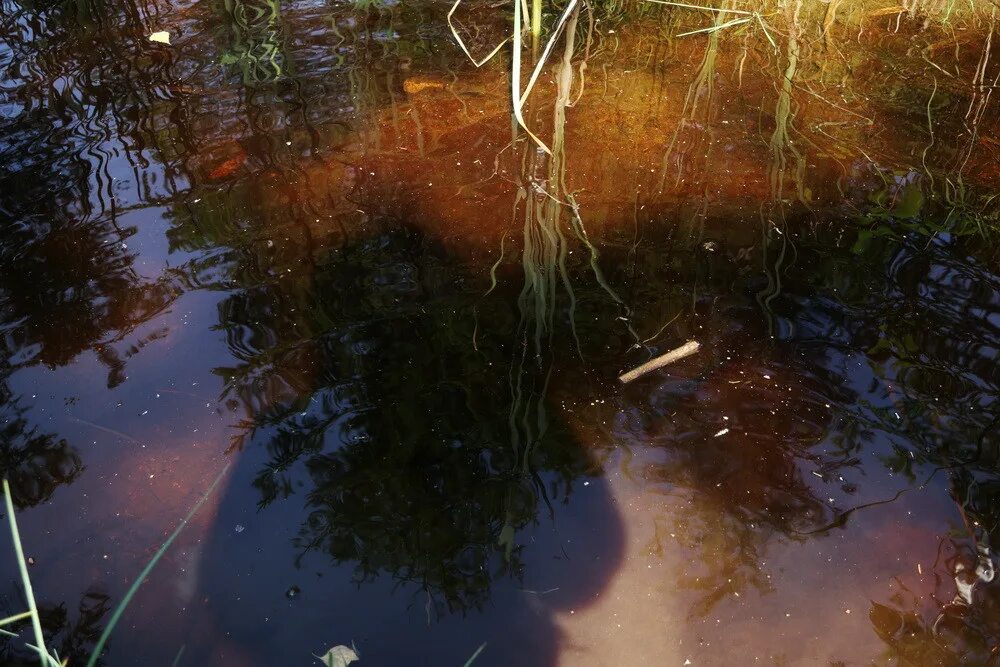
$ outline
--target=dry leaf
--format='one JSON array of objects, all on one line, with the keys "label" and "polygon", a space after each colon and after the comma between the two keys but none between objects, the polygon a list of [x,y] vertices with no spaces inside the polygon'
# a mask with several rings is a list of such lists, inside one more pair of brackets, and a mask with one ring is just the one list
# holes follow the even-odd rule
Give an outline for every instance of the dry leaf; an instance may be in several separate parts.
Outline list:
[{"label": "dry leaf", "polygon": [[170,36],[169,32],[165,31],[158,31],[160,32],[155,32],[149,35],[149,40],[153,42],[163,43],[169,45],[170,43]]},{"label": "dry leaf", "polygon": [[330,648],[323,656],[315,656],[327,667],[346,667],[351,663],[359,660],[359,656],[352,648],[341,645]]}]

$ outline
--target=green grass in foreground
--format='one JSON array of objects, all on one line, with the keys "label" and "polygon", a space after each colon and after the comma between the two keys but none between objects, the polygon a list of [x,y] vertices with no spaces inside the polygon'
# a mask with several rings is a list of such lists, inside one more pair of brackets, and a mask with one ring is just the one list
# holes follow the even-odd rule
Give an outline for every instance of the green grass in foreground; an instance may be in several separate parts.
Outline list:
[{"label": "green grass in foreground", "polygon": [[[13,502],[8,481],[3,479],[4,498],[9,528],[28,606],[28,610],[0,620],[0,633],[16,638],[20,635],[2,629],[3,626],[30,618],[34,636],[34,644],[26,644],[38,653],[40,662],[43,667],[63,667],[67,664],[66,660],[61,660],[55,651],[46,648],[44,636],[17,524]],[[106,644],[115,627],[143,583],[172,544],[212,493],[227,472],[230,464],[226,463],[216,478],[205,492],[153,556],[130,587],[112,614],[97,642],[86,664],[87,667],[95,667]]]}]

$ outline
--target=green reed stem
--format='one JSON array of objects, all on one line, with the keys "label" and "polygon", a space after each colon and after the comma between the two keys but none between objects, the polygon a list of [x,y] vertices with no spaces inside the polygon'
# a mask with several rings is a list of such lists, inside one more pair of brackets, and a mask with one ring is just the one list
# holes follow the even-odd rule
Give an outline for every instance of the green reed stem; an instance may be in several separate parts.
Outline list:
[{"label": "green reed stem", "polygon": [[479,647],[469,659],[465,662],[463,667],[470,667],[472,664],[485,648],[488,643],[485,642],[479,646]]},{"label": "green reed stem", "polygon": [[21,613],[10,616],[0,620],[0,626],[7,625],[29,617],[32,615],[32,611],[26,611]]},{"label": "green reed stem", "polygon": [[140,587],[173,542],[208,498],[228,470],[231,463],[227,463],[213,482],[187,515],[157,551],[129,589],[117,607],[99,639],[85,667],[95,667],[106,643],[114,628]]},{"label": "green reed stem", "polygon": [[4,620],[1,624],[5,624],[21,618],[30,617],[35,638],[35,648],[43,665],[51,664],[52,659],[45,648],[45,642],[44,637],[24,554],[16,518],[8,480],[4,477],[3,482],[4,497],[9,526],[24,590],[29,608],[27,612]]}]

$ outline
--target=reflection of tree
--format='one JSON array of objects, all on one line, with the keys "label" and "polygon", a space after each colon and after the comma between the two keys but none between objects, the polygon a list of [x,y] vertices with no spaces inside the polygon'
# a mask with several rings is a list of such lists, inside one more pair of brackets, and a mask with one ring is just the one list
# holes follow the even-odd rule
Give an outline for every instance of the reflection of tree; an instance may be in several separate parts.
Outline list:
[{"label": "reflection of tree", "polygon": [[21,224],[5,236],[5,246],[9,251],[0,253],[0,269],[6,277],[0,291],[0,316],[7,334],[0,345],[5,356],[19,365],[38,362],[53,366],[69,363],[82,351],[94,348],[109,368],[109,385],[114,386],[123,380],[123,361],[112,346],[136,327],[164,309],[175,296],[169,284],[145,282],[135,274],[131,266],[134,256],[126,252],[122,233],[110,223],[84,223],[70,220],[53,210],[46,224],[35,218],[32,225]]},{"label": "reflection of tree", "polygon": [[[760,289],[763,278],[742,263],[759,253],[753,244],[733,249],[733,223],[726,219],[724,236],[710,219],[697,232],[698,244],[711,237],[712,251],[685,253],[653,246],[634,260],[642,278],[633,291],[633,300],[660,304],[665,321],[678,312],[685,314],[661,336],[678,341],[695,336],[706,345],[686,367],[626,389],[615,429],[616,442],[644,452],[629,468],[633,475],[682,500],[683,512],[674,512],[657,524],[656,542],[681,541],[701,564],[685,583],[701,592],[695,613],[706,613],[717,601],[749,584],[765,592],[776,583],[762,567],[774,542],[806,540],[848,527],[856,514],[894,500],[899,492],[949,480],[981,515],[993,498],[975,499],[997,481],[997,404],[996,341],[1000,339],[1000,286],[995,276],[968,256],[978,250],[961,240],[880,236],[858,245],[841,231],[813,230],[794,237],[794,260],[783,265],[780,285],[767,314],[775,323],[776,340],[760,330],[761,314],[748,297]],[[660,324],[635,323],[638,330],[656,332]],[[672,279],[676,274],[696,277],[694,283]],[[995,520],[980,518],[979,525],[994,525]],[[658,260],[666,253],[672,258],[668,265]],[[725,427],[728,435],[713,437]]]},{"label": "reflection of tree", "polygon": [[[865,359],[870,382],[862,397],[842,407],[844,425],[828,434],[828,441],[843,449],[854,448],[858,456],[873,450],[895,478],[907,483],[900,491],[932,485],[953,498],[956,529],[942,541],[933,574],[937,586],[930,602],[906,591],[905,585],[887,603],[873,602],[870,616],[875,630],[891,649],[891,655],[909,664],[992,664],[999,659],[996,639],[1000,634],[1000,583],[994,573],[1000,530],[1000,489],[998,435],[1000,384],[996,369],[996,341],[1000,339],[1000,279],[968,255],[979,250],[965,239],[906,236],[904,229],[875,235],[862,232],[846,256],[828,252],[807,283],[827,294],[836,294],[804,317],[792,318],[802,339],[839,342],[826,366],[837,371],[832,379],[842,386],[856,381],[857,358]],[[801,300],[804,288],[794,297]]]},{"label": "reflection of tree", "polygon": [[[112,164],[121,157],[149,166],[134,147],[155,144],[154,117],[161,109],[153,92],[164,74],[158,64],[138,68],[121,56],[124,49],[150,48],[144,41],[136,48],[134,36],[145,31],[135,3],[81,3],[53,6],[24,3],[12,5],[3,46],[19,65],[4,84],[3,102],[24,112],[0,115],[0,332],[0,417],[2,421],[2,467],[14,486],[15,501],[22,506],[45,501],[57,485],[71,481],[83,468],[78,455],[67,442],[32,425],[25,399],[13,393],[11,376],[22,368],[38,364],[54,367],[71,363],[82,353],[91,349],[108,368],[108,386],[124,382],[126,359],[163,332],[154,332],[126,347],[120,344],[138,327],[166,308],[178,290],[166,281],[143,279],[134,268],[135,252],[127,247],[136,229],[118,224],[124,210],[120,172]],[[17,25],[45,25],[44,31],[16,29]],[[100,85],[91,85],[94,72],[100,72]]]},{"label": "reflection of tree", "polygon": [[[653,551],[662,551],[665,542],[674,542],[697,554],[695,567],[680,582],[699,596],[691,614],[706,615],[718,602],[749,587],[768,593],[775,583],[761,564],[768,560],[768,550],[775,540],[803,541],[830,524],[839,509],[820,498],[810,479],[812,474],[834,476],[852,463],[837,452],[819,453],[815,448],[826,433],[828,414],[820,397],[828,394],[820,381],[805,382],[784,373],[768,381],[753,371],[754,366],[716,358],[702,361],[711,369],[711,384],[701,379],[667,383],[620,416],[615,434],[624,446],[646,448],[655,454],[644,456],[634,472],[645,481],[679,498],[687,498],[683,512],[674,511],[657,520]],[[749,354],[753,343],[746,339],[709,342],[708,349],[739,349]]]},{"label": "reflection of tree", "polygon": [[19,508],[36,505],[48,499],[59,485],[71,482],[84,468],[77,453],[66,441],[52,434],[41,433],[30,422],[25,414],[26,410],[20,406],[18,398],[12,394],[6,384],[0,382],[0,476],[10,481],[13,500]]},{"label": "reflection of tree", "polygon": [[[105,618],[111,610],[111,602],[107,595],[94,591],[83,593],[74,619],[64,603],[50,606],[40,605],[39,612],[45,633],[46,645],[70,665],[81,665],[86,663],[102,631]],[[30,633],[30,621],[25,620],[4,628],[20,634],[21,638],[5,638],[0,644],[0,661],[12,667],[38,666],[38,654],[34,649],[28,648],[22,638]]]},{"label": "reflection of tree", "polygon": [[[466,277],[431,241],[415,234],[380,229],[396,224],[378,216],[366,224],[365,238],[331,251],[318,250],[336,236],[349,215],[357,216],[359,203],[342,209],[345,197],[358,195],[344,165],[301,160],[302,136],[289,134],[294,150],[277,141],[274,128],[304,122],[314,142],[336,134],[333,122],[313,127],[307,104],[288,105],[287,89],[269,83],[245,98],[246,136],[241,140],[258,172],[235,183],[223,202],[219,193],[208,193],[196,208],[197,220],[179,221],[169,235],[173,248],[225,246],[186,268],[196,284],[233,290],[219,306],[220,325],[237,364],[217,371],[225,380],[225,399],[242,402],[251,418],[237,446],[264,447],[270,460],[253,481],[263,507],[302,491],[309,506],[297,543],[301,551],[326,551],[338,562],[354,562],[362,579],[388,573],[443,597],[452,609],[482,605],[498,572],[518,573],[522,565],[514,534],[534,522],[540,506],[567,500],[570,480],[585,472],[586,461],[558,424],[511,425],[505,406],[511,401],[507,370],[512,355],[497,342],[510,339],[517,316],[498,292],[472,317],[482,289],[470,291]],[[343,49],[353,86],[337,104],[382,103],[399,89],[392,81],[394,58],[428,57],[421,40],[404,44],[392,30],[393,13],[415,11],[402,4],[348,34]],[[545,413],[524,406],[541,401],[537,389],[545,380],[534,378],[518,386],[524,409],[515,418]],[[288,75],[301,91],[312,84],[315,56],[306,55]],[[374,211],[392,206],[376,192]],[[512,442],[511,433],[532,434],[529,442]],[[373,91],[367,100],[357,101],[361,90]]]},{"label": "reflection of tree", "polygon": [[[511,442],[509,419],[502,406],[509,401],[504,350],[496,343],[511,326],[512,315],[501,307],[502,297],[479,309],[478,324],[471,312],[479,297],[469,293],[419,236],[391,232],[340,252],[324,263],[311,286],[277,285],[236,294],[222,306],[228,339],[242,365],[222,371],[232,392],[255,414],[246,446],[265,446],[270,460],[254,480],[263,506],[293,494],[296,481],[306,480],[307,513],[296,543],[301,551],[325,551],[337,562],[355,562],[360,579],[387,573],[442,596],[451,609],[477,607],[486,601],[493,578],[504,572],[518,573],[522,565],[514,538],[516,531],[534,522],[540,502],[557,503],[567,500],[570,480],[586,471],[586,459],[569,446],[566,432],[554,424],[534,446],[529,468],[538,474],[525,477]],[[478,325],[476,348],[470,342]]]},{"label": "reflection of tree", "polygon": [[[123,207],[112,164],[120,148],[131,158],[135,147],[155,142],[153,117],[159,109],[152,93],[164,74],[158,66],[135,68],[121,53],[145,27],[134,3],[103,3],[98,9],[85,3],[43,9],[28,2],[15,13],[19,21],[43,20],[45,34],[8,43],[25,76],[12,79],[4,89],[6,102],[24,107],[26,113],[0,118],[0,209],[2,242],[0,269],[5,278],[0,289],[0,320],[5,331],[1,352],[16,365],[39,362],[53,366],[67,363],[83,350],[95,348],[110,368],[109,385],[123,380],[122,361],[111,345],[126,333],[164,308],[173,296],[170,286],[142,280],[133,268],[135,254],[127,248],[135,229],[118,226]],[[62,14],[91,9],[95,14],[82,24]],[[92,20],[102,23],[102,39],[94,39]],[[64,94],[54,95],[49,82],[60,79]],[[94,71],[100,71],[100,86],[87,85]]]}]

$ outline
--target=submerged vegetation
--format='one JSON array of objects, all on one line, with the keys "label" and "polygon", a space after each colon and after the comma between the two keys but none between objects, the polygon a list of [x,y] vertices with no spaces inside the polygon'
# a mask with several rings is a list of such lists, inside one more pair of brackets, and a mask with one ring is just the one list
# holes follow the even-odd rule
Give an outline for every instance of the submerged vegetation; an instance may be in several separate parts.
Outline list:
[{"label": "submerged vegetation", "polygon": [[[715,89],[720,48],[728,51],[740,87],[749,61],[756,86],[769,75],[777,94],[771,119],[769,182],[773,202],[782,203],[790,190],[803,206],[809,207],[814,198],[806,173],[809,160],[834,160],[847,169],[840,155],[865,156],[872,174],[892,189],[895,172],[913,173],[924,202],[953,210],[943,218],[948,231],[993,231],[997,214],[994,173],[982,173],[992,140],[979,135],[983,116],[1000,78],[1000,70],[989,66],[998,9],[993,4],[951,1],[909,2],[887,7],[872,2],[754,3],[723,2],[717,6],[667,1],[532,3],[530,10],[525,0],[497,10],[510,16],[510,34],[494,33],[495,46],[470,49],[462,35],[483,34],[474,21],[462,23],[461,9],[469,0],[456,0],[447,17],[454,40],[477,68],[504,54],[508,42],[511,50],[511,104],[516,122],[542,152],[550,152],[536,124],[545,120],[536,116],[527,123],[525,107],[546,68],[556,71],[558,64],[549,61],[559,39],[573,45],[573,37],[563,37],[567,25],[584,32],[585,40],[575,40],[579,71],[574,100],[584,95],[586,61],[598,53],[618,50],[619,35],[654,30],[667,41],[667,54],[652,52],[651,57],[675,57],[696,43],[705,44],[701,66],[689,86],[679,120],[663,155],[660,190],[690,176],[677,152],[698,153],[689,143],[719,116]],[[861,133],[881,133],[885,115],[896,109],[871,105],[875,100],[893,102],[906,85],[911,90],[901,104],[921,107],[928,142],[908,155],[880,155],[858,142]],[[873,71],[867,45],[858,55],[851,53],[867,38],[878,40],[878,49],[906,56],[888,77]],[[959,130],[955,143],[935,137],[935,124]],[[629,142],[632,128],[621,127],[621,142]],[[570,106],[570,100],[558,98],[555,105]],[[579,23],[581,12],[589,18]]]}]

